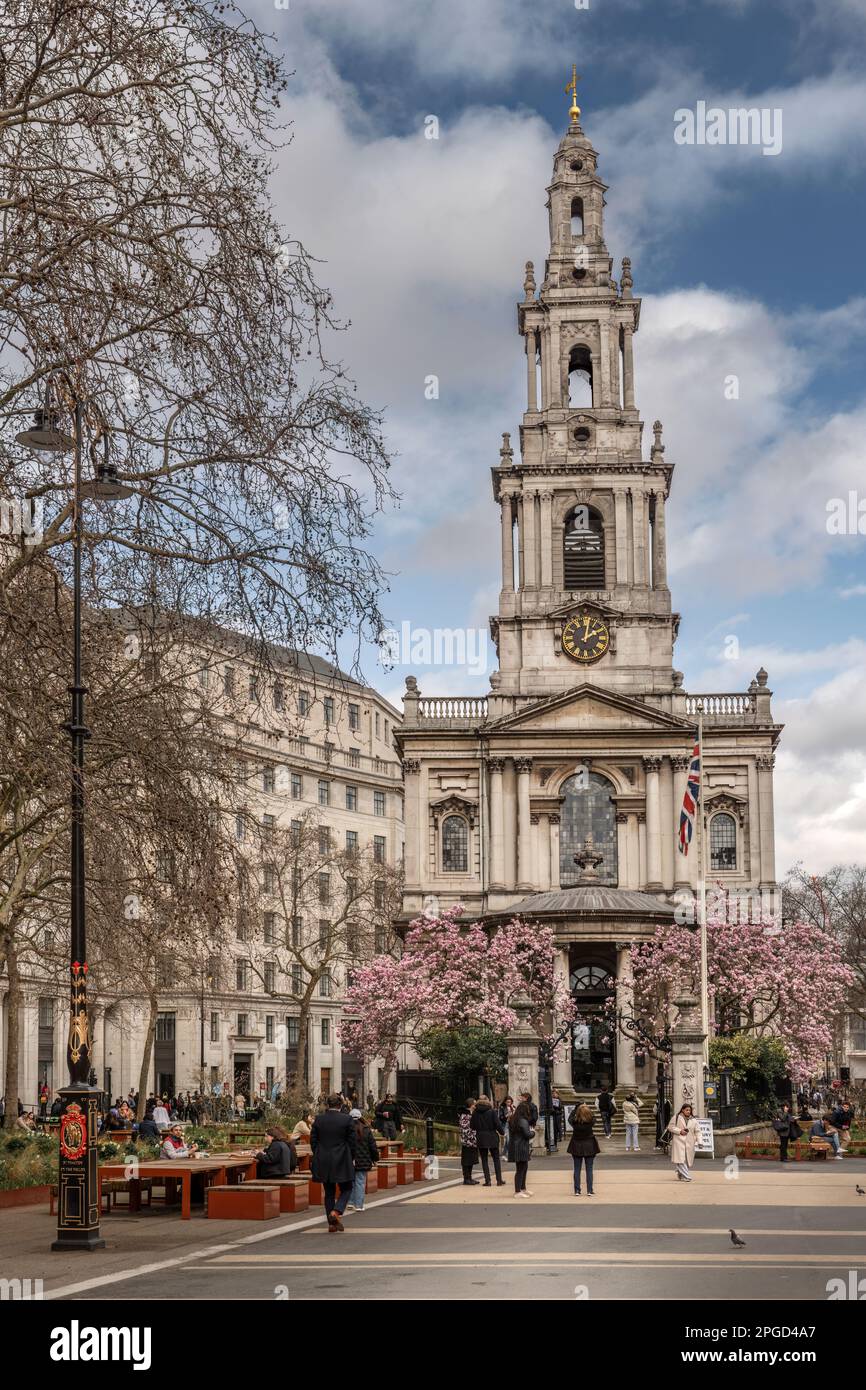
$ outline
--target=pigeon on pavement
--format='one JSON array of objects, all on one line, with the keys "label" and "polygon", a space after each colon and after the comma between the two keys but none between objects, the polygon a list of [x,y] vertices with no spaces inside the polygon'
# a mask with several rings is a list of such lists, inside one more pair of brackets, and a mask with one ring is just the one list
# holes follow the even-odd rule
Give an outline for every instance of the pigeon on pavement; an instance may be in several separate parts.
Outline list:
[{"label": "pigeon on pavement", "polygon": [[732,1245],[735,1247],[744,1247],[747,1243],[740,1238],[734,1230],[730,1229],[730,1234]]}]

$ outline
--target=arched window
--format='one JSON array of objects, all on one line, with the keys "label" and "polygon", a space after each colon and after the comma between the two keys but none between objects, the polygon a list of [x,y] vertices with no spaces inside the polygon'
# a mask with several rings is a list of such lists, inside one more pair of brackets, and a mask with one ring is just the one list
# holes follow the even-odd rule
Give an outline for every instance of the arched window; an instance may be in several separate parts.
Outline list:
[{"label": "arched window", "polygon": [[573,197],[571,204],[571,235],[575,237],[584,235],[584,218],[583,199],[579,197]]},{"label": "arched window", "polygon": [[563,547],[563,587],[567,590],[601,590],[605,588],[605,564],[603,523],[599,513],[586,505],[577,505],[566,518]]},{"label": "arched window", "polygon": [[591,352],[585,345],[579,345],[572,348],[569,357],[568,373],[569,389],[569,407],[593,407],[593,374]]},{"label": "arched window", "polygon": [[616,808],[612,798],[613,786],[606,778],[596,773],[587,774],[585,768],[566,780],[561,788],[562,796],[560,815],[560,887],[570,887],[576,884],[581,872],[574,860],[575,853],[583,847],[587,834],[592,833],[594,849],[605,857],[597,870],[599,883],[614,887],[618,882]]},{"label": "arched window", "polygon": [[442,867],[444,872],[466,873],[468,869],[468,827],[465,819],[458,815],[452,815],[445,818],[442,828]]},{"label": "arched window", "polygon": [[736,824],[733,816],[727,813],[717,813],[710,822],[710,857],[712,870],[731,870],[737,868],[737,847]]},{"label": "arched window", "polygon": [[608,982],[611,973],[602,967],[595,965],[585,965],[577,968],[571,973],[570,984],[572,991],[584,991],[610,993]]}]

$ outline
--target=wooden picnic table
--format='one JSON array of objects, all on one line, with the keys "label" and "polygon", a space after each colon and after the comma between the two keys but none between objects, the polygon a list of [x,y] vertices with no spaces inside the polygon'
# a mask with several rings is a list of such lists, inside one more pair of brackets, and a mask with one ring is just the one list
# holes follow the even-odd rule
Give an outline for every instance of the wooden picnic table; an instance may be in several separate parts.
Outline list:
[{"label": "wooden picnic table", "polygon": [[130,1182],[130,1211],[139,1211],[141,1204],[141,1180],[148,1178],[166,1178],[178,1180],[181,1184],[181,1215],[184,1220],[191,1218],[191,1187],[193,1174],[211,1175],[211,1185],[224,1185],[230,1181],[239,1181],[257,1176],[255,1158],[238,1155],[215,1155],[207,1158],[155,1160],[135,1164],[135,1177],[129,1175],[129,1163],[110,1162],[99,1165],[100,1191],[103,1180],[125,1180]]}]

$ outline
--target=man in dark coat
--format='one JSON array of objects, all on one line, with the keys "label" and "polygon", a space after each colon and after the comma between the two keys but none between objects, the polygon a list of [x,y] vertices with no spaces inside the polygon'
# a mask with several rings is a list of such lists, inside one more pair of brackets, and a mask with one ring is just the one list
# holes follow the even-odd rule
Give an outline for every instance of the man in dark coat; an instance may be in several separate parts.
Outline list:
[{"label": "man in dark coat", "polygon": [[342,1218],[354,1185],[355,1173],[356,1134],[354,1122],[348,1113],[342,1111],[343,1097],[336,1093],[328,1097],[327,1110],[317,1115],[313,1123],[310,1138],[312,1152],[311,1173],[313,1180],[323,1183],[324,1205],[330,1233],[343,1232]]},{"label": "man in dark coat", "polygon": [[505,1185],[502,1177],[499,1144],[500,1138],[504,1132],[504,1126],[496,1110],[486,1096],[481,1096],[476,1103],[472,1116],[472,1127],[476,1134],[478,1151],[484,1173],[484,1185],[491,1186],[489,1160],[492,1155],[497,1185]]}]

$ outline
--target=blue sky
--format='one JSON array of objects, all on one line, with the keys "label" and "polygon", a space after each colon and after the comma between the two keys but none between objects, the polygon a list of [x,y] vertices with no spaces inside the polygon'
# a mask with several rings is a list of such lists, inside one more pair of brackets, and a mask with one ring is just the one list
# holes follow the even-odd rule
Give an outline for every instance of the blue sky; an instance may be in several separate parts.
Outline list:
[{"label": "blue sky", "polygon": [[[675,657],[689,691],[744,689],[761,663],[769,670],[776,715],[788,725],[777,765],[780,870],[799,857],[814,867],[866,856],[866,570],[863,535],[828,536],[827,501],[866,487],[864,464],[866,300],[863,277],[866,0],[591,0],[584,10],[567,0],[443,0],[427,5],[398,0],[289,0],[288,10],[258,1],[252,11],[295,69],[285,104],[295,136],[278,161],[273,193],[285,227],[323,261],[319,272],[351,326],[337,348],[367,401],[384,408],[401,506],[376,524],[375,549],[393,577],[384,610],[397,627],[485,627],[498,590],[498,520],[488,481],[504,429],[516,436],[524,403],[524,357],[514,318],[526,258],[542,264],[547,246],[545,194],[555,147],[568,121],[564,86],[577,62],[584,123],[609,186],[605,234],[616,265],[628,254],[643,306],[636,353],[637,398],[648,436],[656,415],[664,421],[667,456],[677,464],[668,516],[672,593],[683,620]],[[674,143],[674,111],[698,103],[782,110],[782,150],[771,158],[755,147],[682,146]],[[486,692],[487,679],[461,669],[415,670],[425,693]],[[409,667],[383,672],[370,652],[366,674],[396,703]],[[424,379],[439,377],[439,400],[424,400]],[[429,114],[441,123],[438,141],[423,138]],[[723,396],[728,374],[739,377],[739,399]],[[738,660],[723,655],[730,636],[740,645]]]}]

